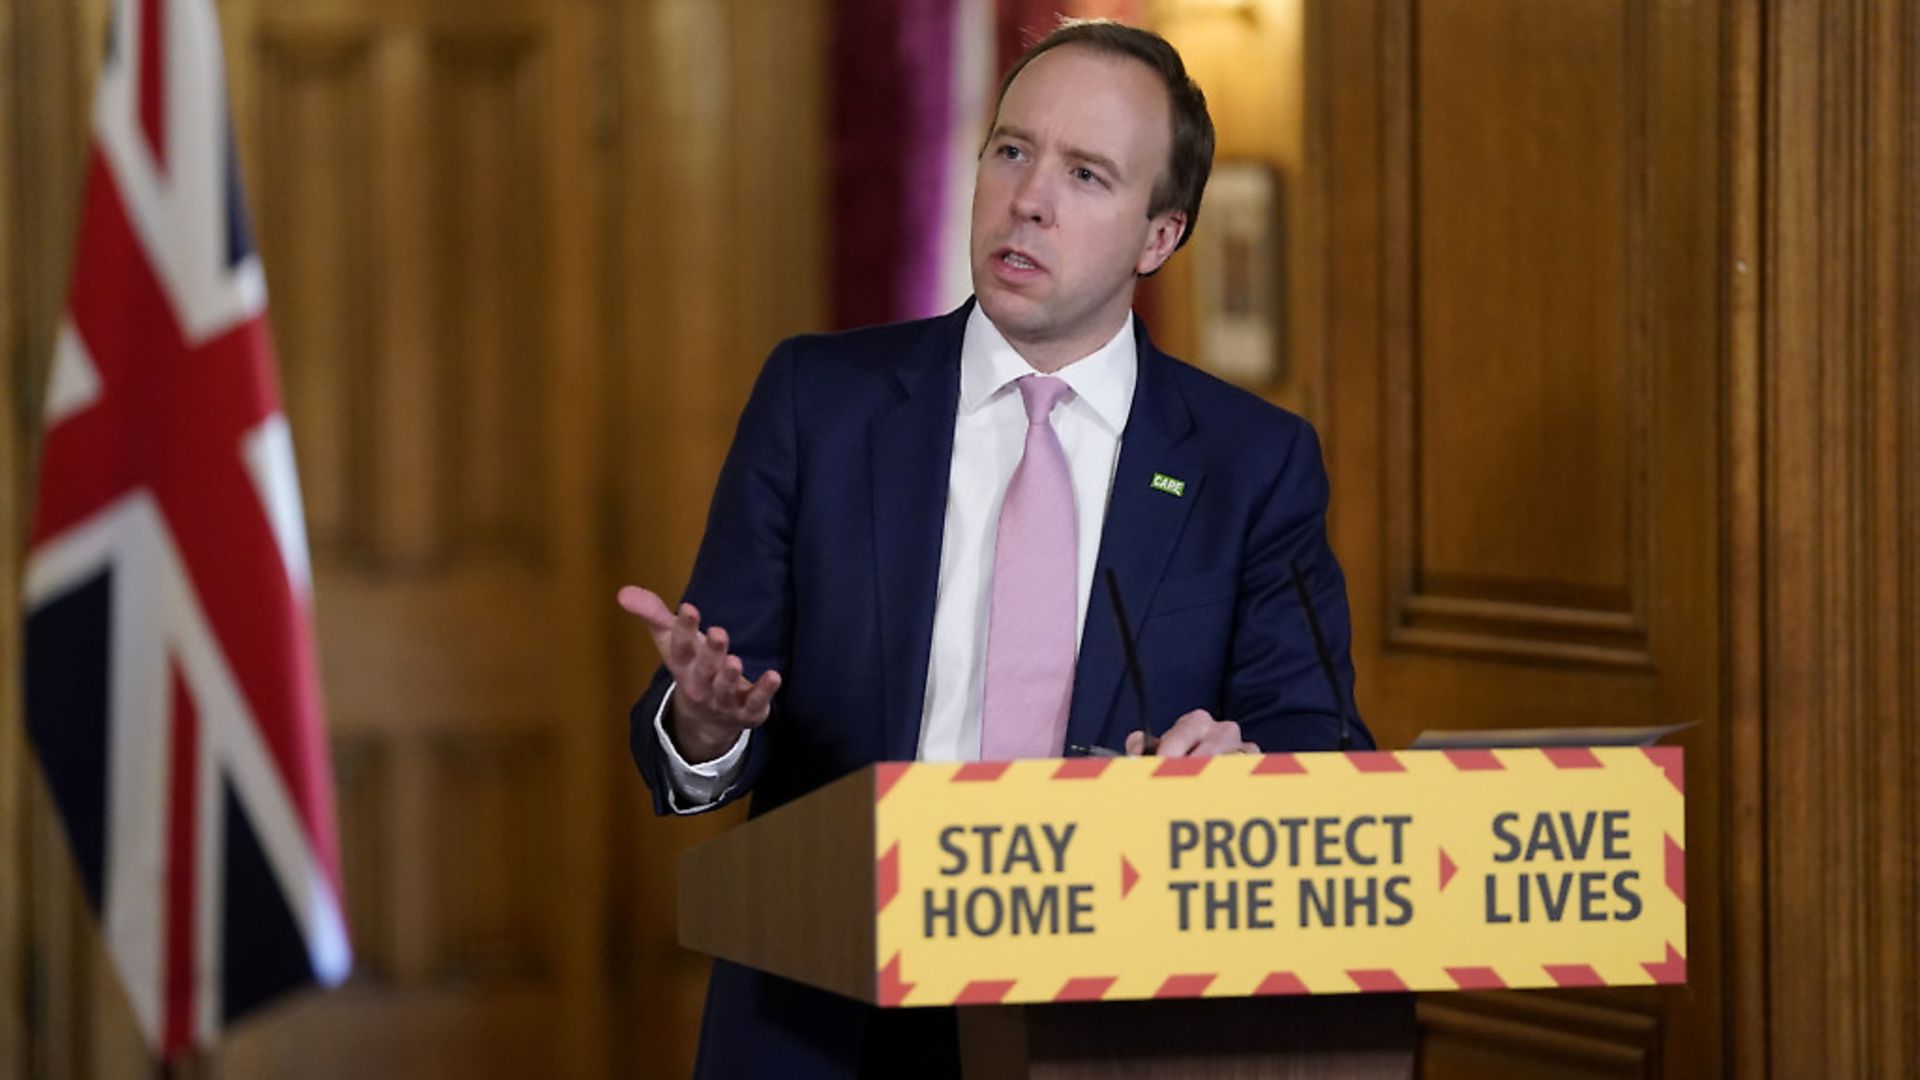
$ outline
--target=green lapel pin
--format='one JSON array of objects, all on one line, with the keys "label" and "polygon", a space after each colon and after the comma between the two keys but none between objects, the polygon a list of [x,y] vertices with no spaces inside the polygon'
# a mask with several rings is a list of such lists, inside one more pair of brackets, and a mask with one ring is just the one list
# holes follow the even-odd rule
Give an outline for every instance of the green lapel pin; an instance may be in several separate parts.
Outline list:
[{"label": "green lapel pin", "polygon": [[1173,478],[1163,473],[1155,472],[1152,477],[1150,484],[1151,488],[1178,497],[1184,496],[1185,481]]}]

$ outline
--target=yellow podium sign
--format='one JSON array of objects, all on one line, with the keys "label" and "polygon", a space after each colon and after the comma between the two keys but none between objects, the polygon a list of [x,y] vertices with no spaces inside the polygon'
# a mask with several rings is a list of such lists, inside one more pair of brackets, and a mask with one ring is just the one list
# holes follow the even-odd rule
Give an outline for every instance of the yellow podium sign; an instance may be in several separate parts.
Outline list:
[{"label": "yellow podium sign", "polygon": [[1206,759],[1086,758],[998,763],[881,765],[875,772],[876,999],[893,1006],[1673,983],[1686,981],[1683,752],[1659,747],[1521,749],[1246,755]]}]

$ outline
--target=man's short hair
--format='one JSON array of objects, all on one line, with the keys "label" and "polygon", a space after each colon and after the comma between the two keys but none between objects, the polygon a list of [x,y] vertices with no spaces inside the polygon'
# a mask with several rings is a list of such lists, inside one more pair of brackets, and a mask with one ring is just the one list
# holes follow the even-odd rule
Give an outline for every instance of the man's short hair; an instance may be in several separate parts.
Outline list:
[{"label": "man's short hair", "polygon": [[1214,154],[1215,133],[1203,92],[1189,75],[1177,50],[1159,34],[1106,19],[1062,19],[1053,31],[1034,43],[1015,61],[1002,82],[996,104],[996,115],[1013,80],[1035,58],[1060,46],[1073,45],[1144,63],[1159,76],[1168,94],[1171,123],[1171,142],[1168,166],[1154,186],[1147,214],[1150,218],[1175,208],[1185,212],[1186,226],[1176,246],[1184,245],[1193,233]]}]

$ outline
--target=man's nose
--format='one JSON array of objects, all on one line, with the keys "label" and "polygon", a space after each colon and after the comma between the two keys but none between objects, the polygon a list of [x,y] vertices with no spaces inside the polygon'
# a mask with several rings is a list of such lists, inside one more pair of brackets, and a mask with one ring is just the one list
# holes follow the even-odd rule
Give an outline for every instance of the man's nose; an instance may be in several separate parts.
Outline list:
[{"label": "man's nose", "polygon": [[1010,207],[1014,216],[1020,220],[1044,227],[1050,224],[1053,216],[1054,194],[1045,177],[1035,170],[1022,177],[1014,192]]}]

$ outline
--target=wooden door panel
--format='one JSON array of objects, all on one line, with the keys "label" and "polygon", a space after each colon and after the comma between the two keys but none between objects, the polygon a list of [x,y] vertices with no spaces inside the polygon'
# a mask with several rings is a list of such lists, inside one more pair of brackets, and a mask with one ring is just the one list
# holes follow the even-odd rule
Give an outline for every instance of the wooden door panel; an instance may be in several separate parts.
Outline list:
[{"label": "wooden door panel", "polygon": [[1646,163],[1632,145],[1645,126],[1634,89],[1648,76],[1628,24],[1637,4],[1440,3],[1400,9],[1413,24],[1406,148],[1408,249],[1396,252],[1392,300],[1409,306],[1387,345],[1387,380],[1413,392],[1394,395],[1387,428],[1388,646],[1645,666],[1645,609],[1646,538],[1644,382],[1649,361],[1632,267],[1642,264],[1643,187],[1627,174]]},{"label": "wooden door panel", "polygon": [[338,994],[308,997],[237,1033],[219,1056],[221,1075],[595,1076],[605,1068],[605,734],[594,487],[597,422],[595,167],[591,144],[592,50],[600,7],[590,2],[391,3],[317,1],[227,6],[236,120],[248,148],[290,414],[310,512],[323,673],[336,752],[349,917],[360,958],[354,979]]},{"label": "wooden door panel", "polygon": [[1703,722],[1688,734],[1690,983],[1686,990],[1443,996],[1424,1003],[1425,1069],[1432,1075],[1641,1075],[1718,1071],[1721,984],[1719,926],[1722,780],[1719,405],[1722,353],[1718,312],[1720,12],[1659,0],[1383,0],[1316,6],[1321,199],[1328,212],[1327,343],[1332,364],[1331,459],[1335,540],[1349,568],[1362,708],[1387,745],[1404,745],[1421,729]]},{"label": "wooden door panel", "polygon": [[1389,107],[1405,109],[1404,140],[1393,146],[1398,227],[1406,229],[1386,268],[1389,308],[1404,308],[1385,341],[1385,511],[1388,577],[1387,648],[1647,668],[1647,376],[1653,360],[1646,331],[1646,112],[1638,90],[1650,77],[1640,3],[1557,4],[1433,2],[1390,7],[1383,38],[1412,70],[1395,83]]}]

